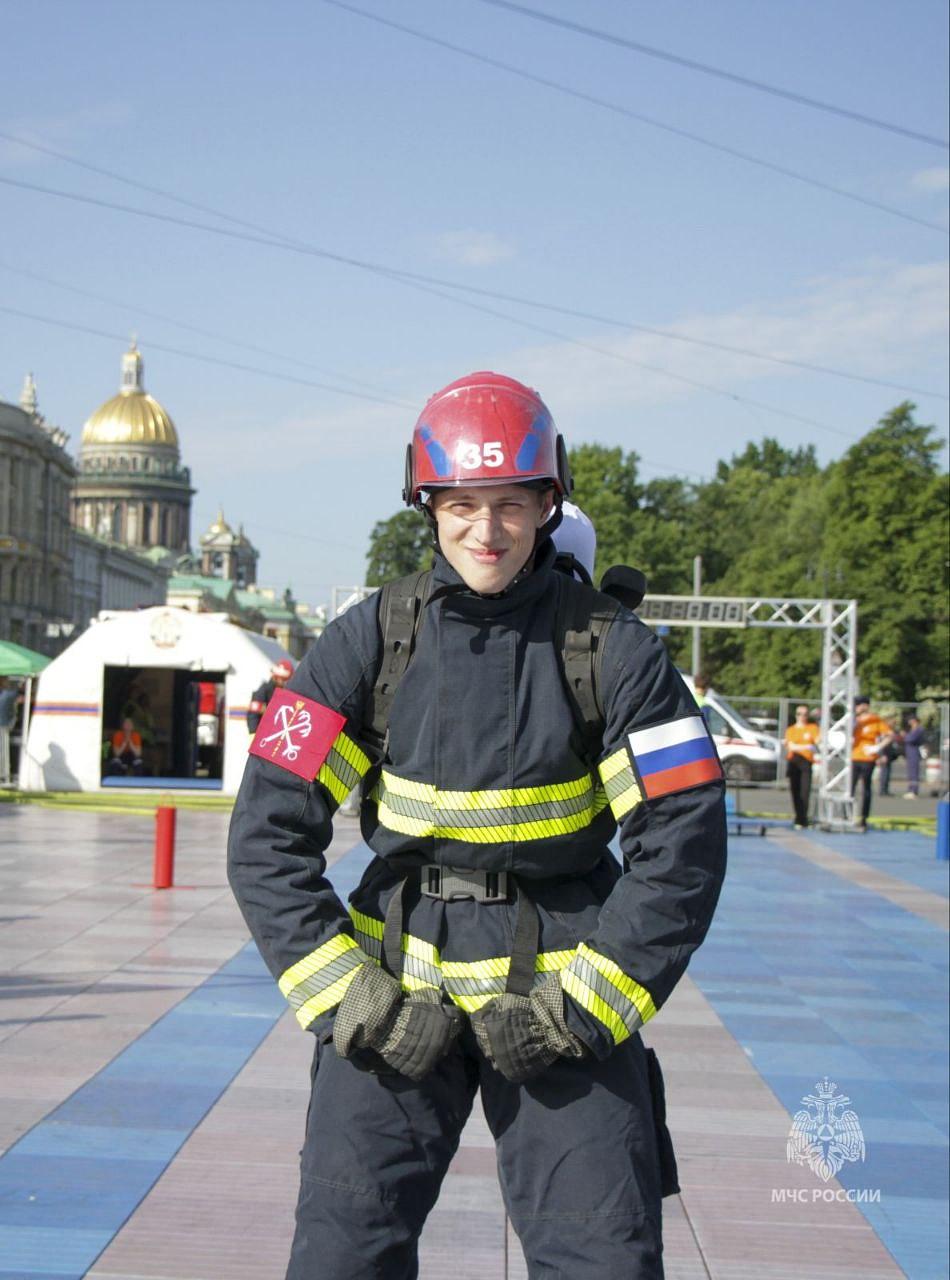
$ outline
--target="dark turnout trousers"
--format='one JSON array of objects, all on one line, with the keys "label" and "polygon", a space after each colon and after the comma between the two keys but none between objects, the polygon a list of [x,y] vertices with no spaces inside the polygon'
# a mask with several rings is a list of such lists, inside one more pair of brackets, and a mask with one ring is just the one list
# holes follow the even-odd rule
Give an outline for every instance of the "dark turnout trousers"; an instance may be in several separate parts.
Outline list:
[{"label": "dark turnout trousers", "polygon": [[496,1141],[499,1176],[507,1210],[525,1252],[531,1280],[654,1280],[662,1276],[661,1194],[676,1190],[675,1167],[663,1119],[662,1086],[657,1065],[636,1034],[616,1049],[606,1061],[561,1059],[535,1080],[521,1086],[509,1083],[485,1062],[467,1029],[458,1045],[429,1077],[418,1084],[394,1073],[376,1075],[336,1056],[331,1042],[316,1049],[312,1097],[302,1158],[296,1234],[286,1280],[411,1280],[418,1275],[417,1244],[480,1086],[487,1121]]}]

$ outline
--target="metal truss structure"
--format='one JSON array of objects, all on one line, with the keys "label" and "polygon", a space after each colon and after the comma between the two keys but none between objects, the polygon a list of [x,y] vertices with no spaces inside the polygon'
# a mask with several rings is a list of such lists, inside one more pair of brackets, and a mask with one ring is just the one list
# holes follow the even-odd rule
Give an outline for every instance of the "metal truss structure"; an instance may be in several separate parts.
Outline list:
[{"label": "metal truss structure", "polygon": [[[790,597],[731,597],[646,595],[636,612],[642,621],[652,626],[759,628],[822,632],[821,745],[818,804],[818,824],[828,829],[846,829],[855,825],[851,789],[851,750],[856,689],[857,601]],[[375,587],[333,587],[331,617],[337,617],[349,607],[372,594]]]},{"label": "metal truss structure", "polygon": [[787,597],[692,597],[647,595],[636,613],[649,625],[765,628],[822,631],[821,746],[818,805],[818,824],[828,829],[847,829],[855,825],[851,789],[851,757],[856,689],[857,601]]}]

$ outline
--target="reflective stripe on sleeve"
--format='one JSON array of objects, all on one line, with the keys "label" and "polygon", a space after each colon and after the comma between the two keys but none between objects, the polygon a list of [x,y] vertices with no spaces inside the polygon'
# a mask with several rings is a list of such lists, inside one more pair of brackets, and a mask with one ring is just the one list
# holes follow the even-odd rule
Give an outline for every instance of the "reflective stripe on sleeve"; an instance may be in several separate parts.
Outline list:
[{"label": "reflective stripe on sleeve", "polygon": [[601,762],[598,767],[601,779],[614,816],[618,821],[640,804],[642,796],[631,765],[627,749],[622,748]]},{"label": "reflective stripe on sleeve", "polygon": [[342,731],[335,740],[325,761],[321,766],[316,776],[316,780],[325,786],[338,807],[367,773],[371,766],[370,760],[357,744]]},{"label": "reflective stripe on sleeve", "polygon": [[582,943],[570,964],[561,974],[562,987],[577,1003],[604,1025],[618,1045],[656,1013],[655,1005],[648,991],[623,972],[614,962]]},{"label": "reflective stripe on sleeve", "polygon": [[359,966],[366,961],[366,956],[352,936],[346,934],[338,934],[286,970],[278,979],[278,986],[292,1008],[300,1025],[306,1029],[318,1015],[335,1007],[343,997]]},{"label": "reflective stripe on sleeve", "polygon": [[377,804],[380,823],[392,831],[414,836],[464,840],[473,843],[495,843],[531,840],[576,832],[590,825],[608,803],[604,788],[589,774],[568,782],[542,786],[478,791],[441,791],[433,785],[403,778],[384,770],[373,796]]}]

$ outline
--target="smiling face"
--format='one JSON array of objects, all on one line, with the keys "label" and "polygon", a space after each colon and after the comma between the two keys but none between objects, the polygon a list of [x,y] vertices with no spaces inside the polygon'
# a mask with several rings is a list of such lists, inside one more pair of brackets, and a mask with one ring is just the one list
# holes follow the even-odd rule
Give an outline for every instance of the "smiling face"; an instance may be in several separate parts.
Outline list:
[{"label": "smiling face", "polygon": [[515,484],[502,485],[463,487],[440,490],[434,493],[431,506],[438,528],[439,546],[446,559],[470,588],[480,594],[495,594],[504,590],[527,562],[534,549],[537,531],[547,518],[553,502],[551,491],[541,492]]}]

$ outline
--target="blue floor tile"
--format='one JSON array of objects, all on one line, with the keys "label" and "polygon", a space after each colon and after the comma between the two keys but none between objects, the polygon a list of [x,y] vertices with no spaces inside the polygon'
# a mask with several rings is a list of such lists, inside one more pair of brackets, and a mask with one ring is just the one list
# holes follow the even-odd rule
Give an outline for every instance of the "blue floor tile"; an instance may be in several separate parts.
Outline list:
[{"label": "blue floor tile", "polygon": [[114,1160],[159,1160],[167,1164],[177,1152],[190,1133],[189,1129],[151,1129],[85,1125],[47,1120],[35,1127],[18,1142],[17,1151],[19,1155],[67,1157],[105,1157]]},{"label": "blue floor tile", "polygon": [[81,1280],[95,1259],[108,1244],[113,1233],[109,1231],[85,1230],[66,1230],[53,1228],[8,1226],[0,1224],[0,1277],[18,1280]]}]

